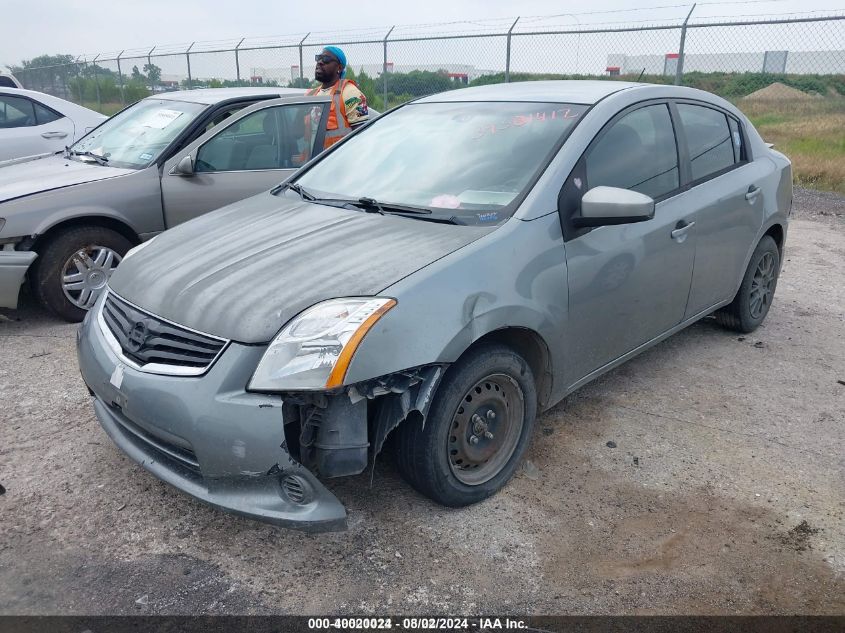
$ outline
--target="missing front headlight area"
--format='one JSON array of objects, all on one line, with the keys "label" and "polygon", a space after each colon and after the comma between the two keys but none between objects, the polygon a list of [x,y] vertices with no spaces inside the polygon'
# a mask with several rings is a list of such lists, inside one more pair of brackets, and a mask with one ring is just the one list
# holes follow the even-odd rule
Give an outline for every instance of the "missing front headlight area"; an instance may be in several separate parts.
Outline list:
[{"label": "missing front headlight area", "polygon": [[323,479],[360,474],[375,460],[391,431],[403,422],[424,424],[435,390],[446,367],[440,365],[432,365],[398,372],[343,388],[332,392],[299,392],[282,394],[285,440],[285,448],[294,459]]}]

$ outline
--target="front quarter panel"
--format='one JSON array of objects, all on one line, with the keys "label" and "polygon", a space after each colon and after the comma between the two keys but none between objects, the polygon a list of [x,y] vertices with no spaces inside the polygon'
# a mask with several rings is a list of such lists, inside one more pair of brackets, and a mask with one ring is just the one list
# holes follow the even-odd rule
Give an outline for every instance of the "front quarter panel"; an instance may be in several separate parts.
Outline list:
[{"label": "front quarter panel", "polygon": [[[552,368],[562,365],[563,352],[560,334],[567,315],[567,274],[565,254],[558,217],[554,213],[530,222],[512,219],[487,236],[451,254],[384,290],[380,295],[395,297],[398,303],[369,331],[352,359],[345,383],[349,384],[413,367],[434,363],[453,363],[474,342],[490,332],[506,327],[524,328],[539,334],[550,351]],[[551,394],[563,388],[563,375],[558,375]]]},{"label": "front quarter panel", "polygon": [[0,204],[0,217],[7,218],[2,235],[12,237],[21,237],[43,234],[61,222],[71,219],[95,216],[113,218],[127,225],[137,234],[164,230],[161,202],[159,170],[153,165],[144,169],[107,179],[62,188],[27,196]]}]

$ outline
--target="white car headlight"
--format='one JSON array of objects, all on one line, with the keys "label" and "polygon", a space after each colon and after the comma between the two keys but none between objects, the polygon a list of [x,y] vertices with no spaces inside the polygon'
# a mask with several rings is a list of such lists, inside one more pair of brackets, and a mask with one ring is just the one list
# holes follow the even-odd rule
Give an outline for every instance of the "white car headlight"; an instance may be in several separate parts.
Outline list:
[{"label": "white car headlight", "polygon": [[274,339],[264,354],[249,384],[250,390],[267,391],[316,390],[338,387],[343,384],[350,361],[365,334],[380,318],[396,304],[395,299],[378,297],[332,299],[315,305],[300,314],[288,323]]}]

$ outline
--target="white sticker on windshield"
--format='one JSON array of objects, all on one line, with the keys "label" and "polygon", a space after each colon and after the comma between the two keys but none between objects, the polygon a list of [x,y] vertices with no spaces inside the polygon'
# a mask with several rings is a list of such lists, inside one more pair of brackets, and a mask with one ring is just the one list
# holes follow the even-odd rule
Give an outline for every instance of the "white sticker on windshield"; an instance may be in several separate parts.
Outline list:
[{"label": "white sticker on windshield", "polygon": [[157,129],[162,129],[168,126],[185,113],[174,110],[160,110],[153,113],[146,118],[140,121],[141,126]]},{"label": "white sticker on windshield", "polygon": [[153,157],[153,155],[149,153],[143,153],[139,155],[139,159],[142,160],[151,160]]}]

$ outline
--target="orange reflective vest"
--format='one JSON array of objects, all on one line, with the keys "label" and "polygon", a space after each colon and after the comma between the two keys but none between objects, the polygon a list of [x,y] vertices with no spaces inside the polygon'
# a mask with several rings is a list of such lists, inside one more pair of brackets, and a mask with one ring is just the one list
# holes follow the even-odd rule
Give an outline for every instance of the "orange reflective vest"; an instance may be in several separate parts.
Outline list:
[{"label": "orange reflective vest", "polygon": [[[339,141],[351,131],[346,109],[342,96],[343,90],[349,84],[357,86],[352,80],[342,79],[332,86],[330,94],[331,100],[329,115],[327,123],[324,144],[324,149],[328,148]],[[317,95],[321,89],[319,86],[305,93],[309,96]],[[306,130],[310,132],[310,117],[306,117]]]}]

